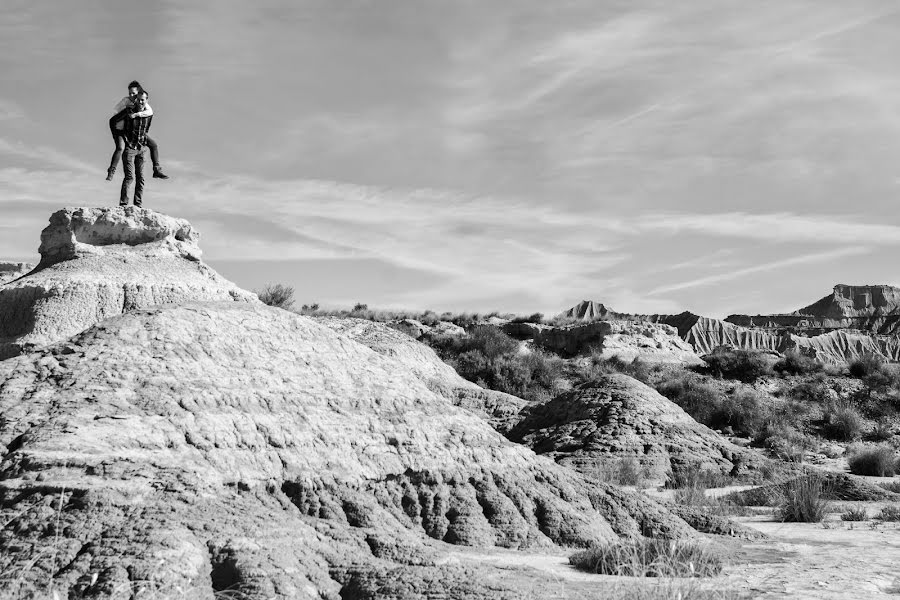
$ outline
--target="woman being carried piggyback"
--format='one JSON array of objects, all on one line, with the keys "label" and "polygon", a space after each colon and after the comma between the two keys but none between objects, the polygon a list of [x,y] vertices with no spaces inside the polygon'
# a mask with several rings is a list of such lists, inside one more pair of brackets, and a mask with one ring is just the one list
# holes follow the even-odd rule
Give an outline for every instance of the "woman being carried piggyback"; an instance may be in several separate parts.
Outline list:
[{"label": "woman being carried piggyback", "polygon": [[[114,108],[114,114],[109,121],[110,129],[116,146],[109,165],[106,180],[111,182],[115,174],[117,165],[120,161],[125,147],[124,126],[125,119],[132,119],[138,117],[149,117],[153,115],[153,111],[150,105],[146,104],[145,108],[138,112],[131,112],[136,105],[136,100],[143,88],[138,81],[131,81],[128,85],[128,93]],[[158,147],[153,139],[147,136],[146,143],[150,150],[151,159],[153,166],[153,178],[168,179],[168,176],[164,174],[159,164]]]}]

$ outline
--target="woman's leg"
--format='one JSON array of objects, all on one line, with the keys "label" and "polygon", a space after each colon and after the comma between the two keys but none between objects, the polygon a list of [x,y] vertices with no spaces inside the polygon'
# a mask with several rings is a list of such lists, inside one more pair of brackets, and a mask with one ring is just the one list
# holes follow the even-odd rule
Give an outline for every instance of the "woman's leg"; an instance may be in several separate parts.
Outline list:
[{"label": "woman's leg", "polygon": [[151,161],[153,166],[153,177],[155,178],[168,179],[168,176],[164,174],[160,166],[158,152],[158,147],[156,142],[150,136],[146,136],[146,144],[150,150]]},{"label": "woman's leg", "polygon": [[115,173],[117,164],[121,159],[123,151],[125,147],[125,140],[121,132],[117,135],[114,135],[116,146],[111,158],[107,176],[107,181],[111,181]]}]

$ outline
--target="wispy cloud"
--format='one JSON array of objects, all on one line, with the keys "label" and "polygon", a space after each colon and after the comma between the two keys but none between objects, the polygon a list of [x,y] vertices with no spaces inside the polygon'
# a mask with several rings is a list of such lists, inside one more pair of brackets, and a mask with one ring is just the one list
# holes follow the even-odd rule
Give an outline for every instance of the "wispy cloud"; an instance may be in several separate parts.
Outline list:
[{"label": "wispy cloud", "polygon": [[787,267],[805,264],[819,263],[869,253],[872,249],[865,247],[851,247],[805,255],[734,270],[714,275],[707,276],[666,286],[661,286],[649,291],[647,295],[658,295],[703,286],[739,279],[755,273],[775,271]]},{"label": "wispy cloud", "polygon": [[712,214],[660,214],[644,219],[636,225],[639,229],[671,235],[691,233],[715,237],[738,238],[779,242],[814,242],[833,241],[840,244],[852,243],[886,245],[900,245],[900,226],[888,224],[860,223],[857,215],[799,215],[787,212],[781,213],[754,214],[743,212]]}]

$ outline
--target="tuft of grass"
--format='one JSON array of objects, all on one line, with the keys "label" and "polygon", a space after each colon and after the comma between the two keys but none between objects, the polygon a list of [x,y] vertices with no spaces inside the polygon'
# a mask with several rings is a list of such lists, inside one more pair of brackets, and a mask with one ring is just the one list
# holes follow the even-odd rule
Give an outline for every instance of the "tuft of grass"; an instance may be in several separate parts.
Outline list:
[{"label": "tuft of grass", "polygon": [[900,469],[900,458],[891,446],[882,444],[876,446],[852,451],[848,459],[848,463],[851,473],[859,475],[866,475],[882,477],[893,477]]},{"label": "tuft of grass", "polygon": [[894,504],[883,507],[879,514],[875,517],[883,521],[900,522],[900,505]]},{"label": "tuft of grass", "polygon": [[267,305],[288,310],[292,307],[294,300],[294,288],[279,283],[277,284],[267,284],[262,290],[257,292],[257,295],[262,302]]},{"label": "tuft of grass", "polygon": [[776,514],[783,522],[803,522],[808,523],[821,522],[830,508],[830,503],[826,500],[827,492],[824,488],[822,476],[816,473],[811,474],[794,479],[785,485],[778,503]]},{"label": "tuft of grass", "polygon": [[851,508],[841,513],[840,517],[842,521],[849,521],[853,522],[860,521],[866,521],[868,518],[868,514],[865,509],[860,507],[861,508]]},{"label": "tuft of grass", "polygon": [[636,540],[619,541],[596,545],[570,556],[569,561],[576,568],[594,573],[630,577],[704,577],[718,575],[723,569],[725,562],[724,551],[719,547],[707,542],[665,540],[659,539],[641,538]]}]

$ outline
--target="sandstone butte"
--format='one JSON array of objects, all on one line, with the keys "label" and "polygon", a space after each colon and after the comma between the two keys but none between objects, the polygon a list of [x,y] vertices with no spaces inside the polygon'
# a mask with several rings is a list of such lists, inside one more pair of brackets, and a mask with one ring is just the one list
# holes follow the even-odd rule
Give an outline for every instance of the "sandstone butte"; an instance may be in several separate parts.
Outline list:
[{"label": "sandstone butte", "polygon": [[698,355],[707,354],[720,346],[730,346],[738,349],[780,352],[797,351],[828,363],[847,363],[866,354],[879,355],[890,361],[900,361],[900,289],[883,286],[850,286],[838,284],[830,295],[809,306],[787,315],[732,315],[724,320],[700,316],[689,312],[672,315],[657,314],[643,315],[613,312],[597,302],[584,301],[561,313],[560,317],[581,320],[583,324],[568,326],[572,330],[590,324],[592,315],[605,311],[605,318],[612,322],[663,324],[676,328],[679,337],[690,345]]},{"label": "sandstone butte", "polygon": [[165,597],[209,598],[229,592],[248,598],[385,598],[392,597],[509,598],[522,596],[491,579],[492,567],[462,566],[445,561],[447,544],[523,548],[553,545],[578,546],[625,536],[693,537],[697,533],[663,506],[641,496],[596,483],[499,435],[479,413],[462,407],[467,401],[488,418],[517,412],[516,399],[482,394],[442,367],[432,353],[393,343],[389,328],[368,328],[356,322],[326,324],[260,303],[200,263],[196,235],[188,223],[145,210],[69,209],[56,213],[42,236],[42,264],[25,278],[0,286],[0,325],[17,355],[0,362],[0,598],[15,598],[37,589],[41,597],[106,598]]}]

